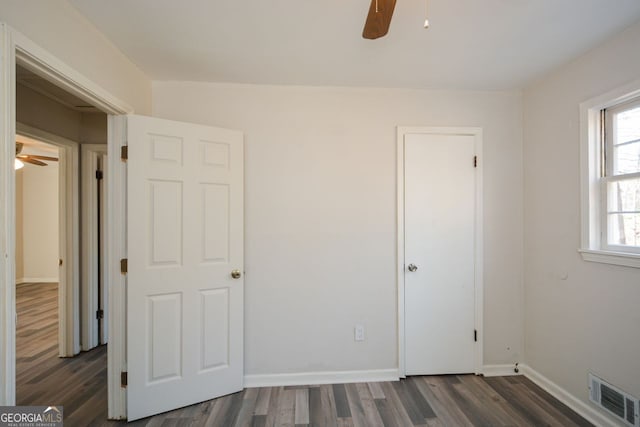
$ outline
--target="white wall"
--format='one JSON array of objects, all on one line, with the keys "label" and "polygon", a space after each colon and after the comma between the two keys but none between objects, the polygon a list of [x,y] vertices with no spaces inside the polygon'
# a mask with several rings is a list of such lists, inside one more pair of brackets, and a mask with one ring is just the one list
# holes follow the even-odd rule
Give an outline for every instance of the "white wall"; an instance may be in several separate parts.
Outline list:
[{"label": "white wall", "polygon": [[146,114],[150,113],[151,91],[150,80],[84,17],[65,0],[32,0],[26,1],[0,0],[0,21],[4,22],[20,32],[62,61],[134,108],[137,113]]},{"label": "white wall", "polygon": [[58,282],[58,261],[59,257],[58,234],[58,162],[51,162],[45,167],[26,164],[17,174],[21,174],[22,186],[22,216],[20,221],[16,221],[17,225],[21,222],[23,271],[21,277],[16,273],[17,282]]},{"label": "white wall", "polygon": [[640,77],[640,22],[608,42],[528,87],[524,93],[524,163],[526,360],[529,365],[584,402],[588,402],[587,373],[591,370],[624,390],[640,398],[640,269],[583,262],[577,251],[580,245],[579,118],[578,104]]},{"label": "white wall", "polygon": [[[523,360],[522,294],[522,230],[521,97],[519,93],[500,93],[260,86],[175,82],[155,82],[153,88],[153,112],[155,116],[237,129],[245,131],[245,189],[246,258],[245,340],[246,374],[260,374],[397,368],[396,320],[396,125],[450,126],[478,126],[484,128],[485,240],[485,364],[503,364]],[[366,325],[366,342],[353,342],[353,327],[357,322]]]}]

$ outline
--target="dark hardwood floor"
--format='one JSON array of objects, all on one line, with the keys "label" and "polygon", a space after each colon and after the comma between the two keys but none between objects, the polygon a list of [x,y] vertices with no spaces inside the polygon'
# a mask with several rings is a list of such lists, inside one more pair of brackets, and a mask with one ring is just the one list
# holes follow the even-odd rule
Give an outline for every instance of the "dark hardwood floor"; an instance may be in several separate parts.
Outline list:
[{"label": "dark hardwood floor", "polygon": [[[396,382],[255,388],[130,423],[139,426],[368,426],[591,426],[588,422],[523,376],[486,378],[470,375],[442,376],[413,377]],[[57,286],[49,284],[30,284],[17,287],[18,330],[17,335],[17,393],[19,405],[63,405],[65,426],[112,426],[126,423],[107,420],[106,346],[66,359],[57,358]]]},{"label": "dark hardwood floor", "polygon": [[107,416],[107,379],[106,346],[102,346],[72,358],[58,358],[58,301],[57,284],[45,283],[17,285],[16,294],[17,323],[16,340],[16,401],[18,405],[64,405],[64,420],[66,425],[86,425],[93,420],[105,420]]}]

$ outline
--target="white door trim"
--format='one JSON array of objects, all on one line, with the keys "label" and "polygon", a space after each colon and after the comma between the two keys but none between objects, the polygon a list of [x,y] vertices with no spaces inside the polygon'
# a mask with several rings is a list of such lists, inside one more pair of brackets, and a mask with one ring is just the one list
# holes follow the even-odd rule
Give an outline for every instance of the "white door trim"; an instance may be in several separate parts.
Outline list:
[{"label": "white door trim", "polygon": [[397,276],[398,290],[398,358],[399,374],[402,378],[406,377],[405,354],[405,266],[405,236],[404,213],[405,198],[404,167],[404,139],[406,134],[426,134],[459,135],[473,136],[475,140],[475,152],[478,157],[476,181],[476,194],[475,243],[475,324],[478,336],[478,340],[475,346],[475,374],[481,374],[483,364],[483,201],[482,192],[483,186],[482,179],[483,175],[482,164],[482,129],[475,127],[410,127],[398,126],[397,131]]},{"label": "white door trim", "polygon": [[[89,350],[101,344],[98,335],[99,321],[96,316],[98,309],[98,297],[97,293],[98,281],[98,265],[99,241],[98,236],[100,231],[98,221],[98,197],[96,172],[98,168],[98,161],[101,154],[107,154],[108,144],[83,144],[80,146],[81,152],[81,186],[82,197],[81,216],[82,228],[81,241],[82,251],[81,266],[82,281],[81,288],[82,300],[81,321],[82,329],[81,346],[83,351]],[[106,285],[108,276],[107,271],[101,271],[102,283]]]},{"label": "white door trim", "polygon": [[60,212],[59,225],[59,235],[60,257],[63,263],[59,271],[64,286],[60,286],[58,294],[59,306],[59,331],[58,336],[60,357],[72,357],[80,352],[80,324],[79,285],[80,281],[79,238],[79,163],[78,148],[79,144],[75,141],[20,123],[16,123],[16,133],[54,146],[58,148],[60,178],[59,193]]},{"label": "white door trim", "polygon": [[127,173],[126,162],[121,160],[121,146],[127,145],[126,140],[126,118],[118,115],[108,115],[108,165],[107,174],[109,178],[109,183],[107,193],[107,208],[110,214],[107,219],[106,225],[108,233],[107,239],[109,243],[108,252],[104,253],[109,286],[108,317],[109,343],[107,348],[108,366],[108,393],[109,399],[108,418],[113,419],[127,419],[127,399],[126,388],[121,387],[121,372],[127,372],[126,348],[126,275],[120,272],[120,260],[127,257],[126,238],[126,201]]},{"label": "white door trim", "polygon": [[15,270],[15,171],[13,166],[15,153],[15,50],[10,31],[3,23],[0,27],[0,163],[0,317],[0,405],[15,405]]},{"label": "white door trim", "polygon": [[[15,151],[15,68],[17,63],[111,115],[132,113],[133,109],[69,66],[27,38],[4,23],[0,23],[0,269],[0,380],[0,405],[15,405],[15,250],[15,172],[13,166]],[[109,389],[108,394],[110,418],[126,418],[126,392],[120,385],[120,372],[126,369],[124,323],[124,295],[125,277],[119,273],[119,260],[125,240],[124,192],[122,184],[126,178],[122,166],[115,159],[119,158],[119,147],[114,147],[110,136],[109,147],[109,157],[114,160],[110,162],[109,173],[112,183],[120,184],[109,186],[108,201],[110,212],[108,227],[111,250],[106,255],[111,279],[109,312],[111,340],[108,350]],[[114,327],[114,322],[122,323],[119,328]],[[115,130],[110,124],[109,131]]]},{"label": "white door trim", "polygon": [[95,106],[104,113],[116,115],[133,113],[133,108],[117,98],[83,75],[60,60],[19,32],[4,24],[9,34],[15,52],[14,67],[16,62],[23,67],[44,78],[55,85]]}]

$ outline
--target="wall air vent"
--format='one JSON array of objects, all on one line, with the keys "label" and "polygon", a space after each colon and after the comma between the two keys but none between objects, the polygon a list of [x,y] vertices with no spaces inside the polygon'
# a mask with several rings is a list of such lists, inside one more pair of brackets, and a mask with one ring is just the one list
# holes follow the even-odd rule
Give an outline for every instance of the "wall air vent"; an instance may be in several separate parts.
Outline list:
[{"label": "wall air vent", "polygon": [[590,400],[600,407],[622,420],[629,426],[640,427],[640,409],[638,399],[624,392],[612,385],[606,382],[600,378],[590,373],[589,376],[589,390]]}]

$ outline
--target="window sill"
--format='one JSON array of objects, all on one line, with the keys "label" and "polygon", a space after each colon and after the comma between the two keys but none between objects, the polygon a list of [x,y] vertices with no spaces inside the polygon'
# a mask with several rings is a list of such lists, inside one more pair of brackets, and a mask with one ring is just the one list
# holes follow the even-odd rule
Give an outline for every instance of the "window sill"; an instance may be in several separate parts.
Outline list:
[{"label": "window sill", "polygon": [[626,253],[599,250],[585,249],[578,249],[584,261],[592,262],[596,262],[629,267],[640,268],[640,254]]}]

